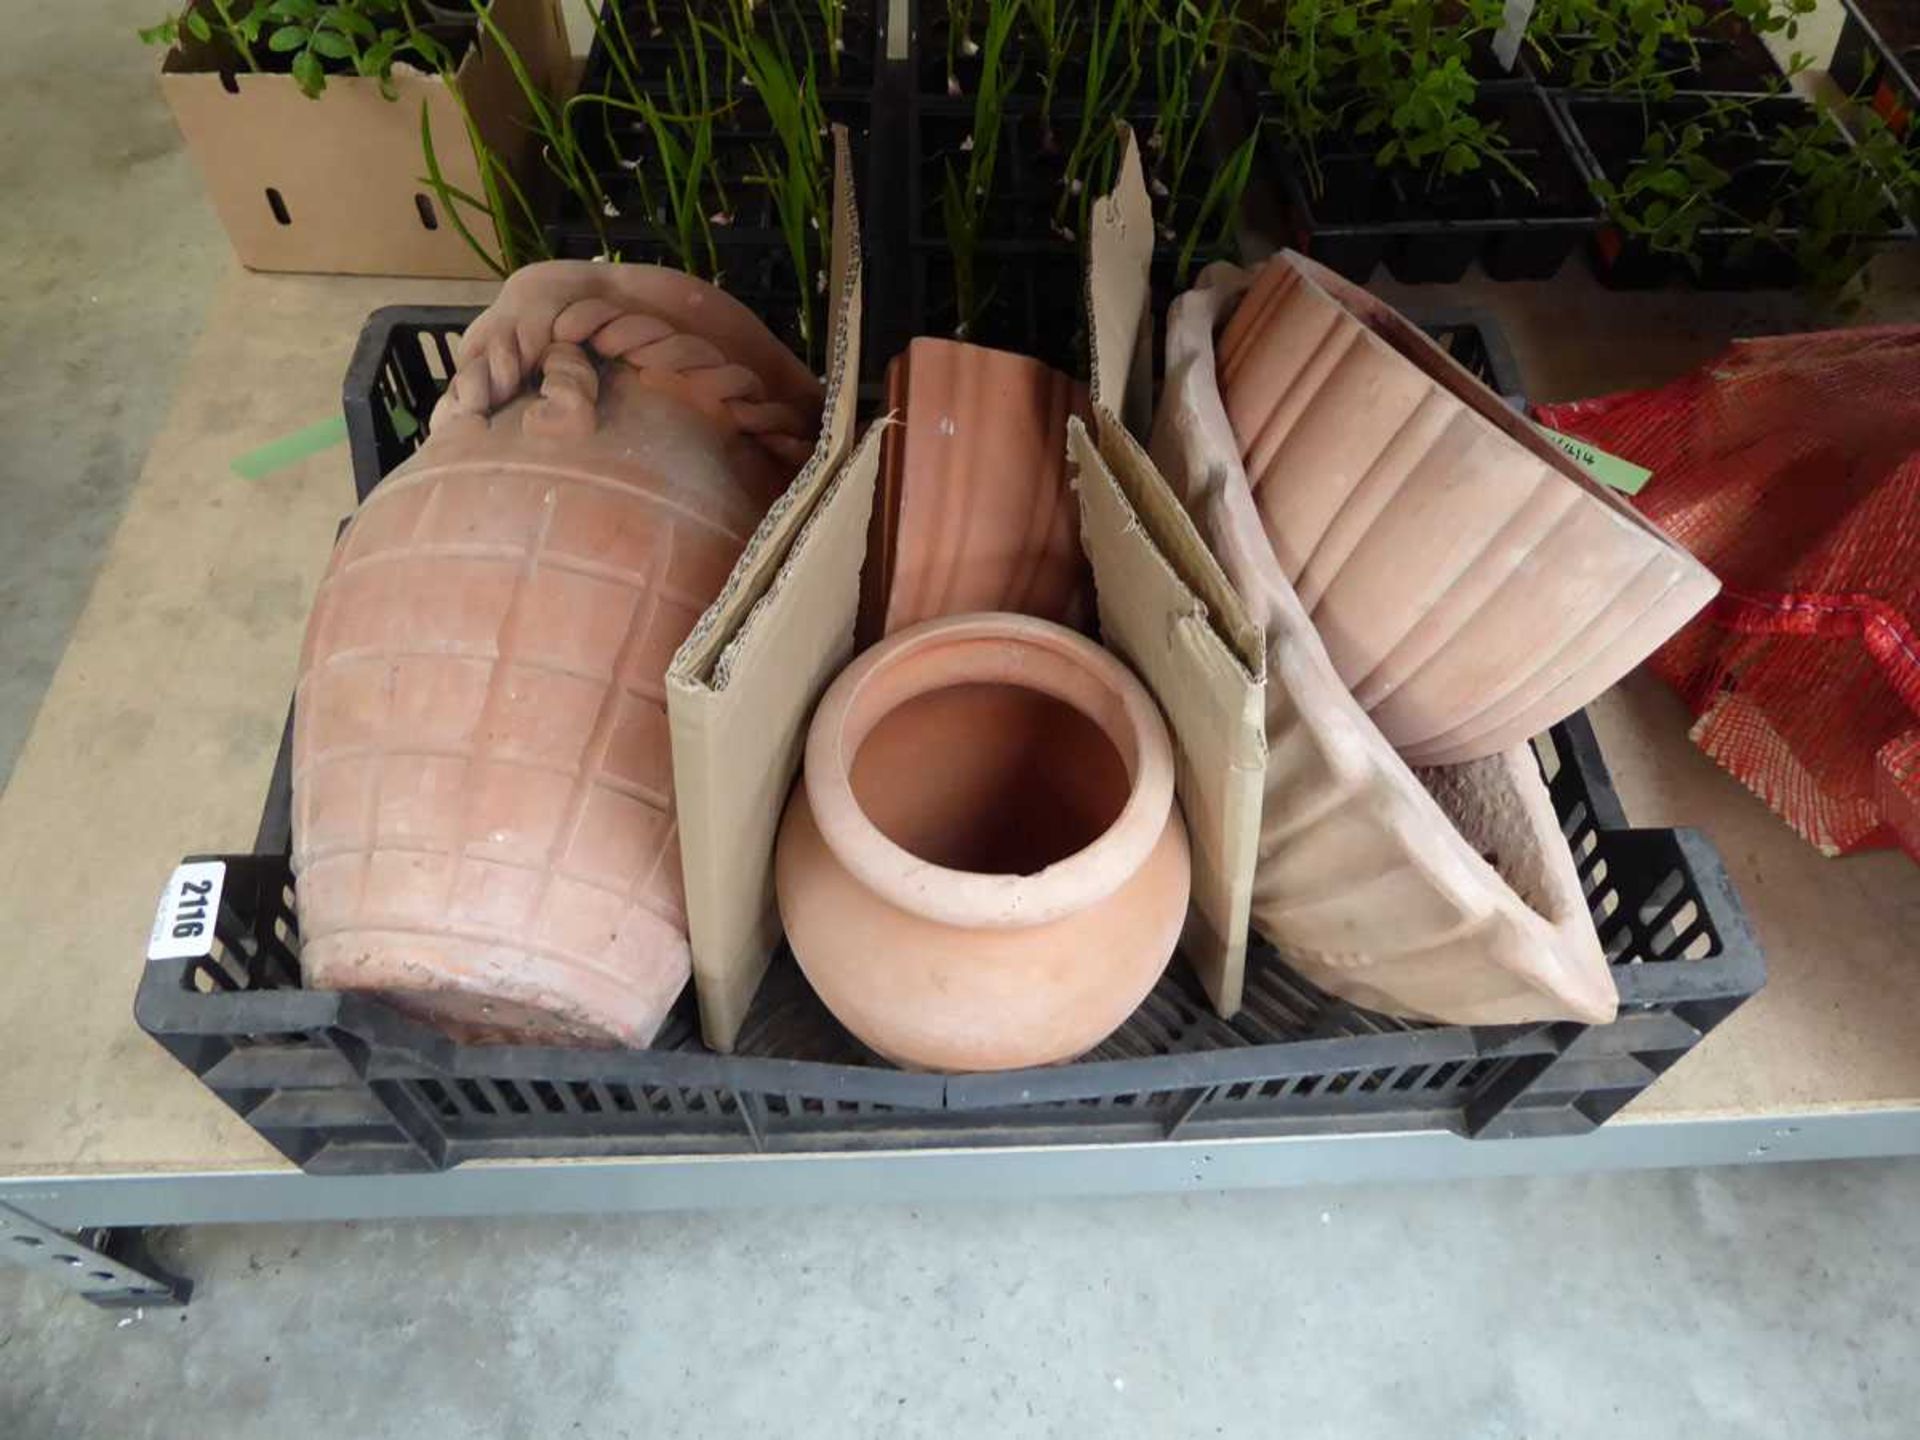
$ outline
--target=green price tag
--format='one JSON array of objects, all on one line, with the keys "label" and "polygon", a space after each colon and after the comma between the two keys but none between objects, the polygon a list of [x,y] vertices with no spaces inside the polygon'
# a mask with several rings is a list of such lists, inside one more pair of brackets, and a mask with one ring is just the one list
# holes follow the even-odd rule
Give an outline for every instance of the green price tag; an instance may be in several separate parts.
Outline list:
[{"label": "green price tag", "polygon": [[1627,495],[1636,495],[1652,477],[1652,471],[1602,451],[1585,441],[1566,435],[1544,426],[1537,426],[1541,433],[1574,459],[1596,480]]}]

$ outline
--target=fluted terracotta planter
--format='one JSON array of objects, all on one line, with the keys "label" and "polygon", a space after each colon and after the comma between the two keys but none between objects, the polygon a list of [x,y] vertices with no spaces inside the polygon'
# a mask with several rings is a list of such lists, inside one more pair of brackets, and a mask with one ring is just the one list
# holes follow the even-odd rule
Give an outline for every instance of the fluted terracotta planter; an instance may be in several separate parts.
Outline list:
[{"label": "fluted terracotta planter", "polygon": [[1066,422],[1069,414],[1087,415],[1086,387],[1029,357],[947,340],[919,337],[888,367],[888,408],[903,420],[885,439],[863,600],[865,639],[874,639],[935,616],[986,611],[1015,612],[1078,625],[1088,613],[1090,575],[1079,545],[1078,512],[1066,476]]},{"label": "fluted terracotta planter", "polygon": [[723,584],[747,537],[807,452],[821,397],[812,376],[734,299],[683,274],[650,268],[556,264],[519,271],[465,337],[458,370],[421,450],[371,494],[338,546],[311,614],[295,703],[293,850],[306,982],[316,987],[374,991],[470,1040],[646,1044],[690,975],[662,681],[670,655]]},{"label": "fluted terracotta planter", "polygon": [[1393,309],[1311,261],[1286,251],[1250,277],[1216,266],[1208,284],[1247,291],[1219,337],[1221,394],[1261,521],[1279,566],[1316,625],[1338,673],[1389,740],[1414,764],[1450,763],[1498,753],[1575,712],[1643,659],[1712,598],[1719,582],[1687,552],[1581,469]]},{"label": "fluted terracotta planter", "polygon": [[1252,913],[1253,923],[1299,972],[1336,996],[1396,1016],[1465,1024],[1501,1024],[1553,1019],[1611,1020],[1618,1001],[1570,855],[1530,748],[1523,743],[1475,762],[1413,771],[1349,692],[1269,542],[1215,378],[1213,334],[1236,289],[1204,282],[1175,303],[1170,314],[1165,391],[1153,433],[1152,456],[1179,493],[1250,611],[1265,627],[1268,651],[1268,759]]},{"label": "fluted terracotta planter", "polygon": [[977,1071],[1053,1063],[1081,1055],[1123,1023],[1150,990],[1175,949],[1186,913],[1190,878],[1186,833],[1173,799],[1173,759],[1168,733],[1150,696],[1119,660],[1075,632],[1033,618],[990,614],[937,619],[900,631],[861,656],[828,688],[809,730],[803,776],[787,809],[776,853],[776,889],[789,942],[810,983],[851,1032],[898,1065],[937,1070]]}]

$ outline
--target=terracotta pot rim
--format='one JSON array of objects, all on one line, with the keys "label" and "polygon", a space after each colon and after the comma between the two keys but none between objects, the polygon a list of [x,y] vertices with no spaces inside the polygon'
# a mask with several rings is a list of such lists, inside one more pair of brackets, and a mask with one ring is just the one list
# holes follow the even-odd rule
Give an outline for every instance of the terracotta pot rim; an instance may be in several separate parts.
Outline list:
[{"label": "terracotta pot rim", "polygon": [[[1599,481],[1563,451],[1546,439],[1528,418],[1508,405],[1434,340],[1392,306],[1309,256],[1289,250],[1281,252],[1304,283],[1315,289],[1364,329],[1363,342],[1393,355],[1422,372],[1430,382],[1446,392],[1478,426],[1513,443],[1666,550],[1692,560],[1691,553],[1641,513],[1618,492]],[[1229,301],[1216,323],[1223,330],[1238,304]],[[1252,283],[1250,274],[1241,288],[1242,296]]]},{"label": "terracotta pot rim", "polygon": [[[867,888],[904,911],[946,924],[974,928],[1023,928],[1059,919],[1112,895],[1146,863],[1166,828],[1173,809],[1174,773],[1171,740],[1156,705],[1144,687],[1116,657],[1078,633],[1048,621],[1009,613],[988,612],[936,618],[899,630],[855,660],[828,688],[811,723],[802,782],[822,839],[841,864]],[[1029,875],[963,871],[933,864],[894,842],[865,814],[852,788],[850,768],[863,740],[886,715],[922,694],[971,683],[1013,685],[1043,693],[1075,709],[1104,732],[1124,763],[1130,783],[1127,799],[1112,824],[1089,845]],[[927,665],[928,658],[979,642],[959,665]],[[1089,693],[1106,702],[1098,713],[1088,705]]]}]

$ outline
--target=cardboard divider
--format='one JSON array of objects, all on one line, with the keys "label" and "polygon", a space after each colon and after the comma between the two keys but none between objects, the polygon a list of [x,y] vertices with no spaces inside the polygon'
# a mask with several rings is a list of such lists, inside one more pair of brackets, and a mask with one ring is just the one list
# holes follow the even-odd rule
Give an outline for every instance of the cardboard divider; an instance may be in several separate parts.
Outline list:
[{"label": "cardboard divider", "polygon": [[833,233],[830,244],[830,328],[822,431],[814,454],[750,539],[722,591],[673,657],[666,682],[682,869],[703,1035],[711,1049],[729,1053],[781,934],[773,890],[772,866],[774,837],[804,748],[806,726],[819,696],[850,655],[883,426],[875,426],[849,461],[855,415],[862,310],[859,223],[846,131],[834,127]]},{"label": "cardboard divider", "polygon": [[1093,206],[1087,291],[1093,358],[1094,435],[1075,419],[1069,426],[1069,456],[1077,471],[1083,543],[1093,567],[1103,640],[1135,669],[1159,701],[1175,740],[1177,793],[1187,825],[1193,859],[1193,904],[1182,946],[1222,1017],[1234,1015],[1241,1003],[1266,764],[1264,638],[1175,494],[1120,417],[1150,417],[1152,328],[1147,287],[1153,225],[1137,150],[1128,134],[1116,189]]}]

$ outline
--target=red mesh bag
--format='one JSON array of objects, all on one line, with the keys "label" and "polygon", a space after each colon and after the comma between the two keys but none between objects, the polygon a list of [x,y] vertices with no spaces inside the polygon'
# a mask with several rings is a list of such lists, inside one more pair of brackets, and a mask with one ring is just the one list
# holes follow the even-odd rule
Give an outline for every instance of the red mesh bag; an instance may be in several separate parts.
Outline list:
[{"label": "red mesh bag", "polygon": [[1690,734],[1703,750],[1759,795],[1805,838],[1829,855],[1896,845],[1920,859],[1920,452],[1920,327],[1827,332],[1737,342],[1713,361],[1666,387],[1538,408],[1539,420],[1655,472],[1634,503],[1722,577],[1724,592],[1648,662],[1682,696],[1696,718]]}]

